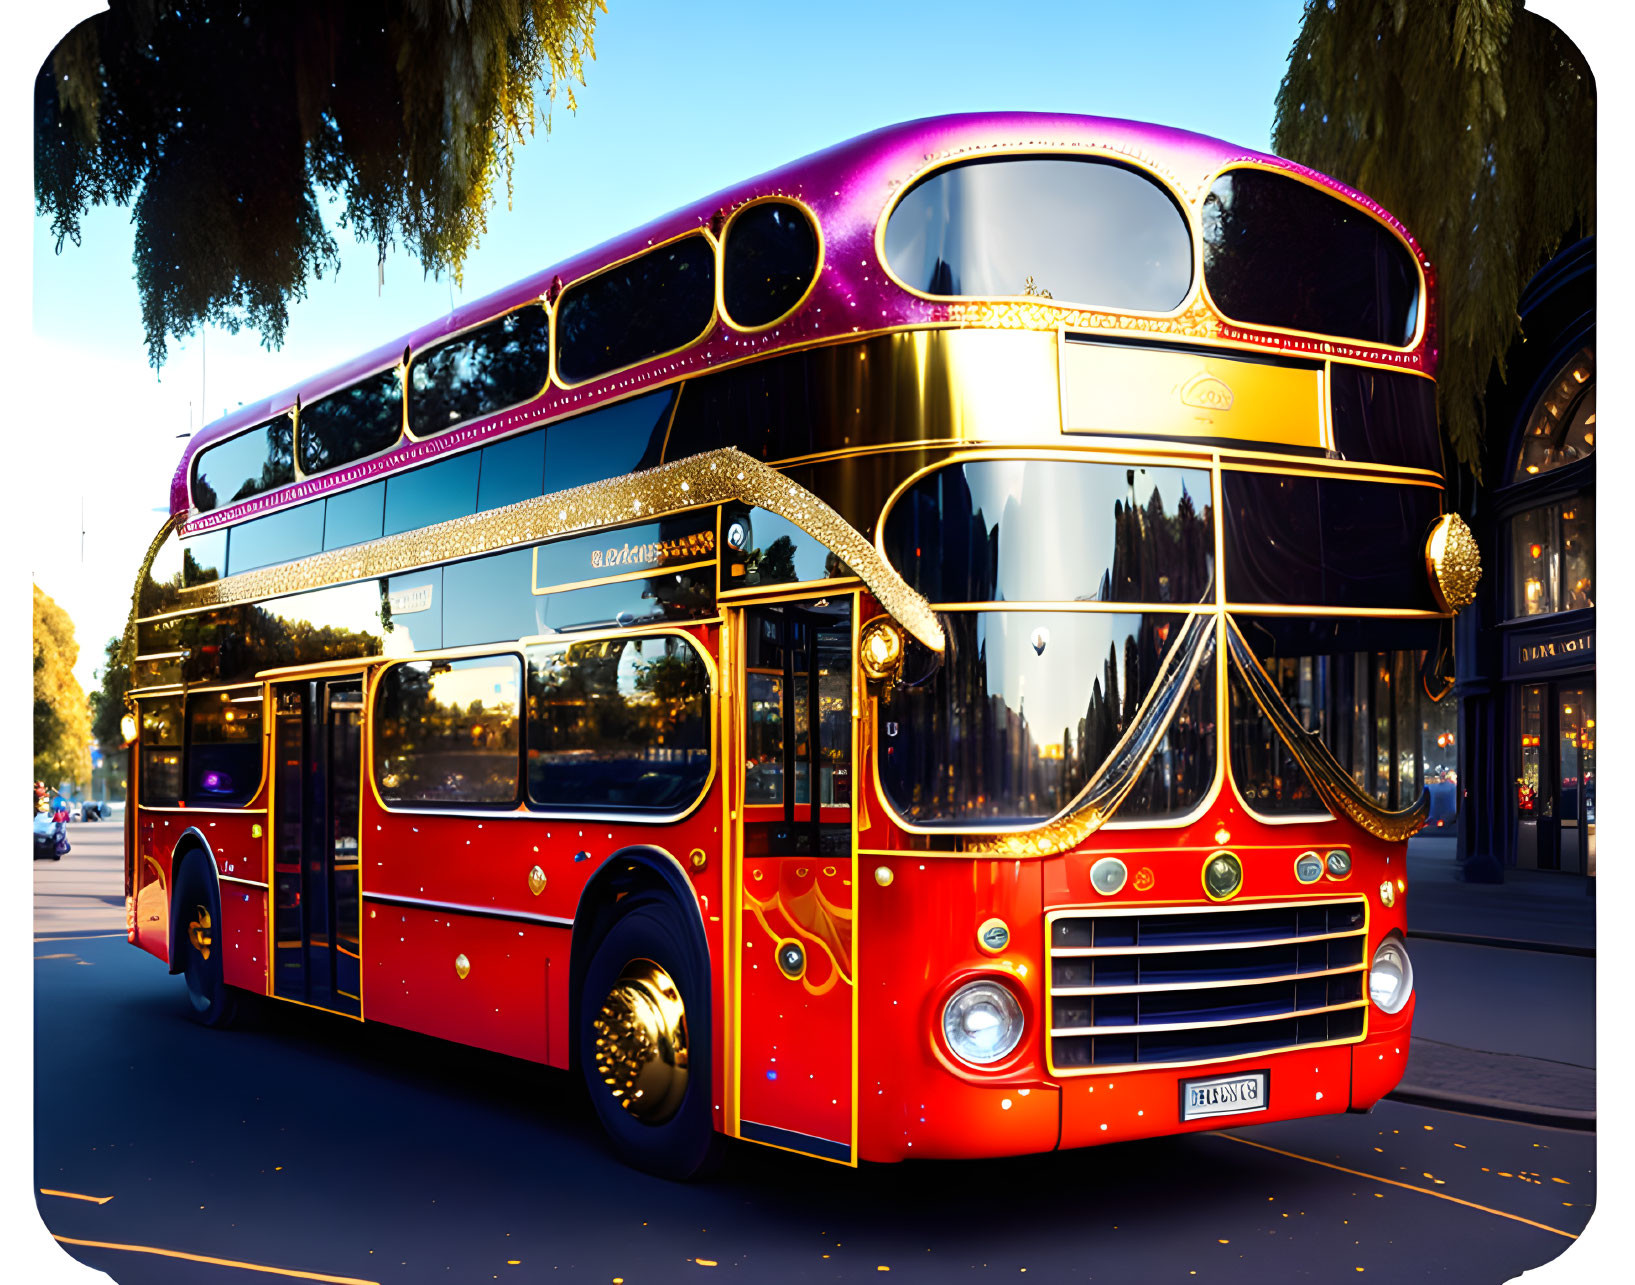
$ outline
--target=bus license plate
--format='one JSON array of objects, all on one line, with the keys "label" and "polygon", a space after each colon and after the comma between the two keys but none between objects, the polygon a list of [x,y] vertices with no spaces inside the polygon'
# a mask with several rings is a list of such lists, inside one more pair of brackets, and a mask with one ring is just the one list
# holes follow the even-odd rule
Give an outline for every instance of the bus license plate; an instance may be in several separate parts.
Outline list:
[{"label": "bus license plate", "polygon": [[1258,1071],[1210,1078],[1183,1081],[1181,1085],[1181,1121],[1207,1117],[1263,1111],[1268,1108],[1269,1071]]}]

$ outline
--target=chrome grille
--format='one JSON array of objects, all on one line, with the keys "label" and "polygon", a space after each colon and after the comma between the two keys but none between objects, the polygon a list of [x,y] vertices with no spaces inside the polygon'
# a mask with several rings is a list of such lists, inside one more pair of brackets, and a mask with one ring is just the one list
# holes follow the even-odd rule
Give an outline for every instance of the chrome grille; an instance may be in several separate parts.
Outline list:
[{"label": "chrome grille", "polygon": [[1210,1062],[1304,1046],[1359,1040],[1365,1031],[1367,911],[1363,898],[1234,906],[1120,908],[1060,910],[1047,915],[1050,1064],[1054,1073],[1095,1072],[1155,1065]]}]

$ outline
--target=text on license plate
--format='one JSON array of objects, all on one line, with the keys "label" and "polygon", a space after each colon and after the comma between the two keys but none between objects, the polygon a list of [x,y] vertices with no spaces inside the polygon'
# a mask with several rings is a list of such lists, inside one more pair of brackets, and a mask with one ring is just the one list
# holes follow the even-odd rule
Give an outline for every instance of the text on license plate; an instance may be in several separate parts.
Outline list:
[{"label": "text on license plate", "polygon": [[1258,1071],[1183,1081],[1181,1087],[1181,1117],[1183,1121],[1206,1117],[1267,1110],[1269,1104],[1268,1095],[1269,1071]]}]

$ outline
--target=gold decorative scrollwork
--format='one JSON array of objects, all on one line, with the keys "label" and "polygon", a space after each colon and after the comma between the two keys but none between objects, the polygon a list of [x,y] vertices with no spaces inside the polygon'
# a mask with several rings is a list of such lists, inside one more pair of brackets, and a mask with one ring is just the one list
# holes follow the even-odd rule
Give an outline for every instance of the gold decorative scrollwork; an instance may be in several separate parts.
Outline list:
[{"label": "gold decorative scrollwork", "polygon": [[420,567],[531,544],[565,535],[618,526],[737,500],[778,513],[820,542],[857,574],[886,611],[927,648],[940,654],[945,646],[944,630],[929,606],[858,531],[825,502],[778,471],[729,446],[695,455],[639,472],[562,491],[364,543],[221,579],[184,591],[186,606],[201,607],[273,597],[347,582],[387,576]]}]

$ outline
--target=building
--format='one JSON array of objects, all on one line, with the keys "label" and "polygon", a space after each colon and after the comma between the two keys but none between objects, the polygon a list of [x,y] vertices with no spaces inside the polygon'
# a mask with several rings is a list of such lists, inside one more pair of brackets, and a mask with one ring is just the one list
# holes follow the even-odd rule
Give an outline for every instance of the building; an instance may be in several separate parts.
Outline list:
[{"label": "building", "polygon": [[1523,335],[1509,353],[1505,382],[1490,389],[1482,486],[1475,491],[1471,525],[1480,544],[1484,573],[1479,599],[1458,620],[1456,645],[1460,787],[1458,855],[1466,879],[1499,882],[1510,867],[1588,876],[1595,870],[1595,301],[1595,239],[1587,238],[1568,247],[1538,273],[1519,301]]}]

